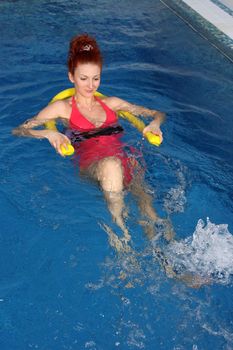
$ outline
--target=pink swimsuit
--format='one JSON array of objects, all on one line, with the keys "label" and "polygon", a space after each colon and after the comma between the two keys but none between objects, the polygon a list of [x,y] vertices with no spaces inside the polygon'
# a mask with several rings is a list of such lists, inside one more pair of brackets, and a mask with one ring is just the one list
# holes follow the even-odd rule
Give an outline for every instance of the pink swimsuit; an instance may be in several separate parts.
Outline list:
[{"label": "pink swimsuit", "polygon": [[[123,149],[123,145],[120,139],[120,134],[114,134],[110,135],[103,135],[94,137],[84,140],[77,145],[73,144],[79,157],[79,166],[82,170],[86,169],[95,162],[107,157],[116,157],[120,159],[124,170],[124,184],[127,185],[131,182],[132,178],[133,170],[133,163],[131,158],[129,158]],[[71,129],[81,132],[86,132],[96,130],[96,126],[93,124],[82,115],[78,109],[74,97],[72,99],[72,110],[69,123]],[[117,124],[117,117],[116,113],[112,110],[98,98],[95,97],[105,111],[106,115],[106,119],[100,128],[100,129],[108,127]]]},{"label": "pink swimsuit", "polygon": [[[74,96],[72,99],[72,110],[69,123],[70,123],[70,127],[77,130],[81,132],[88,131],[96,129],[96,126],[93,124],[82,115],[78,109],[76,103]],[[96,97],[95,96],[96,102],[97,100],[104,110],[106,114],[106,119],[101,128],[103,128],[117,123],[117,117],[116,113],[112,110],[98,98]]]}]

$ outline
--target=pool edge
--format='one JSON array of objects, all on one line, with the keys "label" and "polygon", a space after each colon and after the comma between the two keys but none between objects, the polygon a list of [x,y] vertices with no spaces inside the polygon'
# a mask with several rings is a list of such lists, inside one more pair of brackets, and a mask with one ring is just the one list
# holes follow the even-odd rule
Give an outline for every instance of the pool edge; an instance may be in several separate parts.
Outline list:
[{"label": "pool edge", "polygon": [[[207,40],[227,58],[233,63],[233,38],[226,34],[215,25],[208,20],[208,19],[198,12],[198,8],[193,8],[186,3],[185,1],[181,0],[159,0],[179,17],[188,25],[200,35]],[[231,9],[228,9],[224,4],[220,7],[217,1],[211,2],[216,6],[222,11],[224,6],[224,12],[229,16],[229,20],[233,22],[233,18]],[[195,3],[195,1],[192,2]]]}]

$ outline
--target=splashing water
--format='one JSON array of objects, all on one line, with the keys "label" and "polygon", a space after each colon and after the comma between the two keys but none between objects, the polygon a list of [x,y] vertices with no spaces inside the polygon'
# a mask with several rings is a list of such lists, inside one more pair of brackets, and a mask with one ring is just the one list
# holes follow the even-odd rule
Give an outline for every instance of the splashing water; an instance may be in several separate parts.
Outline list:
[{"label": "splashing water", "polygon": [[173,213],[184,212],[184,209],[187,201],[185,193],[187,185],[184,173],[186,172],[186,168],[178,162],[176,160],[175,165],[177,167],[176,172],[176,176],[178,183],[177,185],[171,188],[170,189],[167,193],[164,200],[164,207],[165,211],[169,214]]},{"label": "splashing water", "polygon": [[166,211],[166,212],[170,214],[176,212],[184,212],[184,207],[186,203],[185,191],[183,187],[179,185],[175,187],[170,189],[166,196],[166,197],[164,201],[164,207]]},{"label": "splashing water", "polygon": [[233,274],[233,235],[228,230],[228,224],[223,224],[217,225],[210,222],[209,218],[207,218],[206,226],[202,219],[198,221],[195,231],[192,236],[178,242],[174,241],[170,243],[166,250],[166,254],[171,264],[179,273],[188,272],[205,277],[211,277],[212,282],[225,283],[229,283],[230,279]]}]

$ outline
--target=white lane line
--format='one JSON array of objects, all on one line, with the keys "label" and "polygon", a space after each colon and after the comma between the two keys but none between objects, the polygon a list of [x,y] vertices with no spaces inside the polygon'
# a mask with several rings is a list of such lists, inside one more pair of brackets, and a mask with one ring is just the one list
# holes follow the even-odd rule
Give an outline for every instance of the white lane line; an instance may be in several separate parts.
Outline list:
[{"label": "white lane line", "polygon": [[221,31],[225,34],[232,39],[233,39],[233,17],[220,8],[212,2],[209,0],[183,0],[183,2],[187,4],[190,7],[197,12],[208,21],[218,28]]},{"label": "white lane line", "polygon": [[231,10],[233,10],[233,0],[221,0],[220,2]]}]

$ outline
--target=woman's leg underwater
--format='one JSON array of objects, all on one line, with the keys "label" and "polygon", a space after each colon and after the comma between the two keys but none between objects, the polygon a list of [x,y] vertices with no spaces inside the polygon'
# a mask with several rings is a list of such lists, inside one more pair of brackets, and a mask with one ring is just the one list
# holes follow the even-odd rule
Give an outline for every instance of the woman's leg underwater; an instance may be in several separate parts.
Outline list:
[{"label": "woman's leg underwater", "polygon": [[123,193],[124,185],[123,183],[124,179],[124,175],[121,160],[116,157],[108,157],[99,161],[97,165],[96,172],[96,177],[100,184],[107,202],[109,210],[111,213],[113,218],[116,223],[122,230],[124,234],[126,241],[130,240],[130,236],[127,228],[125,224],[123,216],[124,204],[124,191]]},{"label": "woman's leg underwater", "polygon": [[155,208],[153,206],[153,198],[146,190],[146,186],[143,177],[140,173],[139,175],[135,177],[129,188],[131,192],[135,197],[137,201],[140,210],[143,217],[147,217],[148,221],[141,221],[142,226],[144,226],[145,231],[149,239],[156,237],[157,233],[155,230],[155,223],[162,223],[165,228],[164,236],[167,241],[173,240],[174,232],[171,224],[168,219],[161,219],[156,212]]}]

